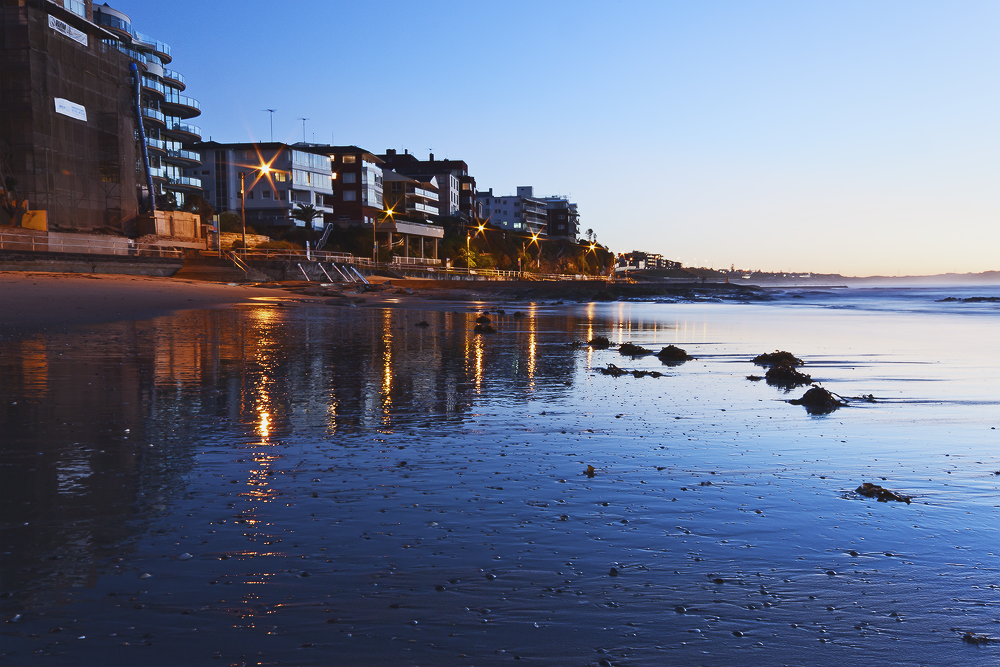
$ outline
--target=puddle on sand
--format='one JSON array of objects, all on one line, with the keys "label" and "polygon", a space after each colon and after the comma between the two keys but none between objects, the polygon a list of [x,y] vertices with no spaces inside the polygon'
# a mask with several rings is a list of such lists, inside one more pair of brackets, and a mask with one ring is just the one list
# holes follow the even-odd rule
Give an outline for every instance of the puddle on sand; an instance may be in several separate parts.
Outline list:
[{"label": "puddle on sand", "polygon": [[[518,658],[538,664],[852,664],[860,656],[888,664],[996,664],[1000,644],[965,645],[964,631],[998,636],[998,454],[997,361],[966,352],[989,345],[994,319],[731,305],[608,304],[532,310],[528,318],[493,315],[498,334],[476,336],[469,312],[256,307],[176,315],[6,343],[0,350],[0,393],[3,662],[16,665],[113,663],[310,664],[501,664]],[[809,371],[836,392],[892,398],[815,418],[783,401],[790,395],[746,379],[752,356],[777,347],[819,363]],[[654,348],[676,343],[698,358],[678,366],[565,344],[597,335]],[[853,498],[847,493],[865,480],[914,496],[912,505]],[[606,377],[591,369],[609,364],[664,372],[661,378]],[[946,359],[932,349],[944,338],[952,342]]]}]

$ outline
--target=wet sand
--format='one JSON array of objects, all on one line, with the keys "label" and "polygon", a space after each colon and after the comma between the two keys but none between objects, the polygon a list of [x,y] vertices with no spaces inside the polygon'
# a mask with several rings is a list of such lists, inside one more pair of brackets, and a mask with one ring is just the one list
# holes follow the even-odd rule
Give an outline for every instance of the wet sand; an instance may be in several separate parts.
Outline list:
[{"label": "wet sand", "polygon": [[[905,310],[871,298],[776,305],[612,303],[529,306],[521,317],[491,309],[497,335],[474,334],[476,305],[406,304],[395,290],[345,297],[281,293],[248,306],[180,312],[141,322],[118,322],[0,343],[0,544],[0,626],[5,664],[287,664],[588,665],[995,664],[1000,644],[963,642],[965,632],[996,636],[998,604],[999,358],[982,354],[995,337],[995,305],[938,302],[924,294]],[[785,401],[800,394],[746,381],[753,356],[776,347],[796,352],[814,378],[841,395],[879,397],[818,417]],[[697,358],[680,366],[567,344],[597,335],[650,348],[676,343]],[[851,493],[865,481],[914,497],[912,504],[878,502]],[[595,371],[608,364],[664,372],[660,378],[607,377]],[[389,303],[332,309],[327,302],[377,295]]]}]

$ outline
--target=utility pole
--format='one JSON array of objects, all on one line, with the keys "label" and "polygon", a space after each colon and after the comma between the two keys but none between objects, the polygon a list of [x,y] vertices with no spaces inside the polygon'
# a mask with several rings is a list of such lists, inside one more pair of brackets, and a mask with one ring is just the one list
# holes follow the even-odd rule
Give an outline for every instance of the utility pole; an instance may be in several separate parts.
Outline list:
[{"label": "utility pole", "polygon": [[278,110],[274,109],[265,109],[261,111],[270,112],[270,140],[273,144],[273,114]]},{"label": "utility pole", "polygon": [[298,119],[302,121],[303,131],[303,143],[306,143],[306,133],[305,124],[307,120],[311,120],[308,118],[300,118]]}]

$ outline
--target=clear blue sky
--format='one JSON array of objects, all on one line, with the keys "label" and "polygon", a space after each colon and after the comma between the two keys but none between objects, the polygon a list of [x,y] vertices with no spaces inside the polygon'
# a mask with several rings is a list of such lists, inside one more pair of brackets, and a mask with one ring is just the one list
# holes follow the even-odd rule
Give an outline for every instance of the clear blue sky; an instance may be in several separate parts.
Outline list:
[{"label": "clear blue sky", "polygon": [[269,139],[267,106],[274,109],[275,140],[301,141],[304,116],[308,141],[356,144],[378,153],[390,148],[466,160],[480,188],[511,195],[517,185],[534,185],[538,194],[567,194],[580,205],[582,225],[615,251],[649,250],[692,264],[866,275],[1000,270],[1000,3],[994,0],[639,2],[397,2],[261,1],[119,0],[111,5],[131,15],[135,28],[173,45],[174,68],[188,76],[188,94],[202,101],[204,137],[228,142]]}]

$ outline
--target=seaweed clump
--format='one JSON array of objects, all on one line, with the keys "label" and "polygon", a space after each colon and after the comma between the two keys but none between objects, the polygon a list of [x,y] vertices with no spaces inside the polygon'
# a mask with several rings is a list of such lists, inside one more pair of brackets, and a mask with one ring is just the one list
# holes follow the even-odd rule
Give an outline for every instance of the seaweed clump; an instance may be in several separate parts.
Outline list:
[{"label": "seaweed clump", "polygon": [[783,364],[772,366],[765,374],[765,379],[768,385],[775,386],[783,388],[787,391],[795,387],[813,383],[810,375],[797,371],[793,366]]},{"label": "seaweed clump", "polygon": [[813,386],[799,399],[793,399],[788,402],[794,405],[804,405],[810,414],[827,414],[847,404],[843,401],[827,390],[821,387]]},{"label": "seaweed clump", "polygon": [[587,343],[590,347],[597,349],[608,349],[611,345],[611,341],[605,336],[596,336]]},{"label": "seaweed clump", "polygon": [[657,378],[662,377],[663,374],[657,371],[639,370],[629,370],[621,368],[613,364],[608,364],[607,368],[597,368],[596,370],[602,374],[614,377],[621,377],[625,375],[631,375],[636,378],[641,378],[647,376]]},{"label": "seaweed clump", "polygon": [[984,634],[978,634],[970,632],[967,632],[963,635],[962,640],[967,643],[979,645],[985,644],[996,641],[998,641]]},{"label": "seaweed clump", "polygon": [[871,498],[875,498],[880,502],[887,502],[891,501],[911,503],[911,498],[894,492],[872,483],[866,481],[854,491],[863,496]]},{"label": "seaweed clump", "polygon": [[753,364],[761,366],[773,366],[782,365],[794,367],[805,365],[804,361],[796,357],[792,353],[785,351],[776,351],[773,353],[767,353],[761,354],[753,359]]},{"label": "seaweed clump", "polygon": [[683,349],[673,345],[669,345],[663,348],[656,355],[662,363],[670,365],[680,364],[693,358]]},{"label": "seaweed clump", "polygon": [[653,354],[651,350],[638,346],[630,342],[626,342],[619,346],[619,353],[623,355],[635,357]]}]

